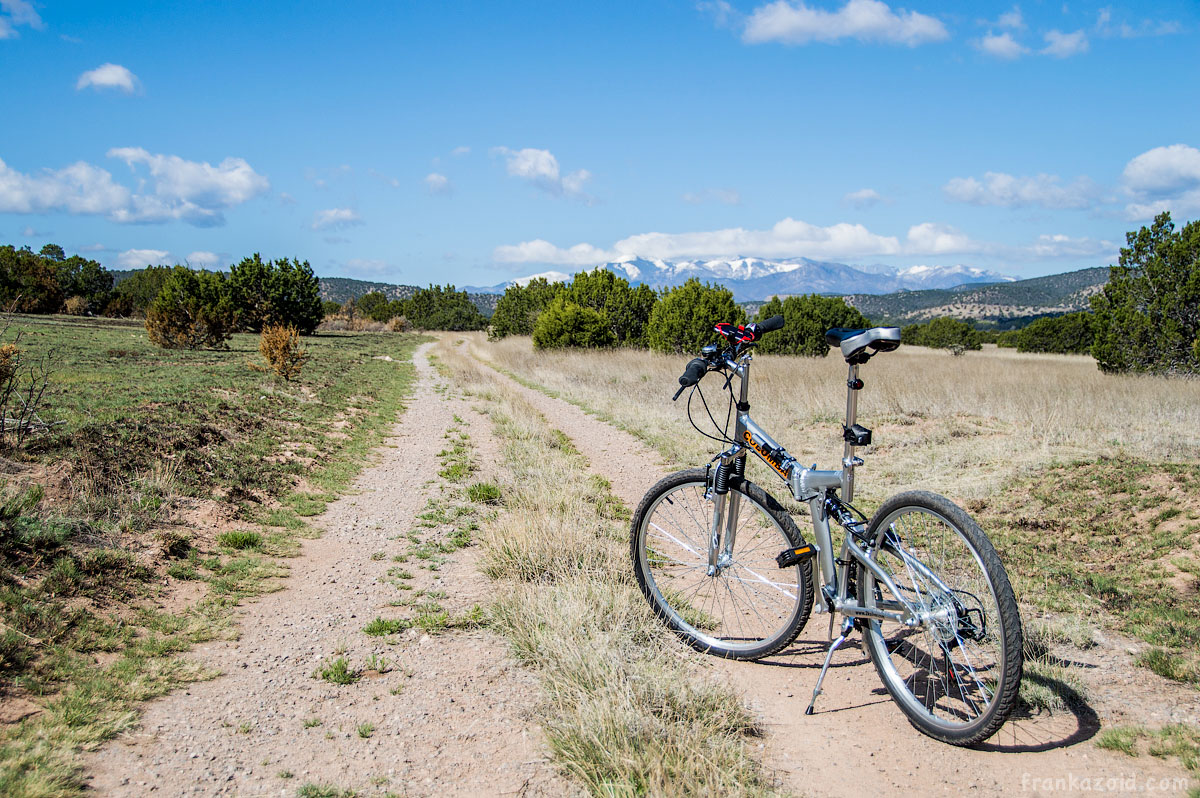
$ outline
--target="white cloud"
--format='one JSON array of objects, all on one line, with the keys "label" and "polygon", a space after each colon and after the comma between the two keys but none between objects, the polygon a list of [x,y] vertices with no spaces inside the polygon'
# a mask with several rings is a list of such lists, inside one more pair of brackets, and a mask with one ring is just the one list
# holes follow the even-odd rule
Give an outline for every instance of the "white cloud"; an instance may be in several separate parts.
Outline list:
[{"label": "white cloud", "polygon": [[1028,48],[1016,41],[1010,33],[993,34],[989,33],[974,43],[976,48],[988,55],[1007,60],[1013,60],[1028,52]]},{"label": "white cloud", "polygon": [[560,172],[559,164],[555,156],[547,150],[532,148],[513,150],[506,147],[495,147],[492,152],[505,158],[507,174],[525,180],[545,191],[554,195],[590,199],[584,192],[584,185],[592,174],[583,168],[563,176]]},{"label": "white cloud", "polygon": [[979,251],[984,247],[972,241],[966,234],[951,226],[928,222],[909,227],[905,249],[908,254],[944,254],[974,252]]},{"label": "white cloud", "polygon": [[367,259],[357,258],[346,261],[342,268],[343,273],[361,274],[365,274],[378,276],[394,272],[394,267],[386,261],[381,259]]},{"label": "white cloud", "polygon": [[141,147],[111,148],[107,155],[122,160],[136,173],[138,164],[146,166],[153,181],[153,195],[135,195],[129,207],[112,213],[112,219],[122,222],[157,222],[180,219],[198,226],[211,226],[224,224],[222,209],[243,203],[266,192],[270,186],[266,177],[257,173],[244,159],[228,157],[215,167],[206,162],[190,161],[174,155],[152,154]]},{"label": "white cloud", "polygon": [[1065,58],[1087,52],[1089,48],[1089,44],[1086,34],[1082,29],[1071,33],[1063,33],[1057,30],[1051,30],[1044,34],[1047,46],[1038,52],[1042,54],[1060,58]]},{"label": "white cloud", "polygon": [[221,265],[221,259],[219,255],[215,253],[207,251],[194,251],[187,256],[185,260],[190,265],[194,267],[212,268]]},{"label": "white cloud", "polygon": [[683,201],[692,204],[702,204],[708,202],[716,202],[728,205],[739,205],[741,201],[740,193],[732,189],[709,188],[698,192],[688,192],[682,195]]},{"label": "white cloud", "polygon": [[1168,209],[1177,213],[1200,213],[1200,150],[1184,144],[1155,147],[1128,161],[1122,173],[1122,185],[1132,201],[1125,208],[1127,218],[1134,220],[1148,219]]},{"label": "white cloud", "polygon": [[373,168],[368,168],[367,173],[370,176],[377,179],[394,188],[399,188],[401,184],[400,180],[389,176]]},{"label": "white cloud", "polygon": [[593,265],[613,259],[614,255],[589,244],[578,244],[568,249],[562,249],[541,238],[514,245],[501,245],[494,250],[493,256],[496,261],[510,263],[524,263],[528,262],[561,264],[576,266],[586,266]]},{"label": "white cloud", "polygon": [[1025,25],[1020,7],[1015,5],[1010,11],[1000,15],[995,24],[998,27],[1019,30],[1023,29]]},{"label": "white cloud", "polygon": [[1118,24],[1113,24],[1113,16],[1111,7],[1105,7],[1098,12],[1095,30],[1098,35],[1105,38],[1119,37],[1128,39],[1150,36],[1158,36],[1175,34],[1182,31],[1182,27],[1178,21],[1145,19],[1135,27],[1124,21]]},{"label": "white cloud", "polygon": [[451,151],[451,155],[457,157],[465,156],[471,152],[471,148],[468,146],[458,146]]},{"label": "white cloud", "polygon": [[697,10],[710,16],[717,27],[726,28],[732,26],[735,20],[740,19],[740,14],[725,0],[704,0],[696,3]]},{"label": "white cloud", "polygon": [[1099,194],[1099,189],[1088,177],[1080,177],[1066,186],[1061,185],[1059,177],[1045,174],[1019,177],[1003,173],[986,172],[982,181],[973,177],[952,179],[942,188],[947,197],[955,201],[982,206],[1020,207],[1035,206],[1059,209],[1086,208],[1091,206]]},{"label": "white cloud", "polygon": [[74,214],[88,214],[111,215],[128,206],[131,200],[131,192],[125,187],[114,182],[110,172],[81,161],[58,170],[46,169],[35,175],[28,175],[11,169],[0,159],[0,212],[13,213],[42,213],[63,211]]},{"label": "white cloud", "polygon": [[97,89],[112,88],[118,89],[128,94],[134,93],[140,85],[140,81],[130,70],[123,66],[110,63],[106,63],[95,69],[82,73],[77,81],[76,89],[81,90],[90,86]]},{"label": "white cloud", "polygon": [[135,165],[144,164],[149,168],[151,193],[142,193],[148,181],[139,180],[139,194],[116,182],[107,170],[81,161],[58,170],[44,169],[35,174],[25,174],[11,169],[0,159],[0,212],[21,213],[64,213],[102,215],[116,222],[157,222],[180,219],[199,226],[219,225],[225,222],[220,210],[247,201],[270,188],[267,179],[253,170],[242,158],[228,158],[215,168],[207,163],[188,161],[177,156],[154,155],[141,148],[114,148],[107,155],[123,160],[136,172]]},{"label": "white cloud", "polygon": [[794,4],[785,0],[777,0],[754,10],[746,24],[742,39],[749,43],[777,41],[789,44],[806,44],[814,41],[835,42],[848,37],[867,42],[881,42],[914,47],[921,44],[946,40],[949,34],[943,23],[936,18],[911,11],[894,12],[887,4],[878,0],[849,0],[840,10],[833,12],[808,7],[803,1]]},{"label": "white cloud", "polygon": [[847,193],[843,198],[844,203],[858,209],[864,209],[872,207],[886,201],[884,197],[875,190],[870,188],[864,188],[857,191]]},{"label": "white cloud", "polygon": [[88,253],[109,251],[108,247],[99,243],[94,243],[94,244],[78,247],[78,251]]},{"label": "white cloud", "polygon": [[435,172],[427,175],[424,179],[427,189],[431,194],[438,195],[447,195],[453,193],[453,187],[450,181],[445,175]]},{"label": "white cloud", "polygon": [[36,30],[42,30],[45,26],[39,15],[31,3],[24,0],[0,0],[0,39],[16,38],[18,34],[15,28],[19,26],[26,26]]},{"label": "white cloud", "polygon": [[361,217],[355,210],[348,208],[334,208],[316,211],[310,226],[312,230],[340,230],[348,227],[363,224]]},{"label": "white cloud", "polygon": [[151,265],[173,265],[169,251],[150,249],[128,249],[117,256],[118,265],[124,269],[139,269]]},{"label": "white cloud", "polygon": [[25,237],[36,237],[41,235],[38,231],[31,226],[26,225],[22,230],[22,235]]},{"label": "white cloud", "polygon": [[1018,249],[1017,254],[1026,259],[1037,260],[1060,259],[1077,259],[1084,258],[1091,259],[1114,258],[1119,249],[1110,241],[1093,239],[1085,237],[1075,238],[1062,234],[1043,234],[1038,237],[1033,244]]}]

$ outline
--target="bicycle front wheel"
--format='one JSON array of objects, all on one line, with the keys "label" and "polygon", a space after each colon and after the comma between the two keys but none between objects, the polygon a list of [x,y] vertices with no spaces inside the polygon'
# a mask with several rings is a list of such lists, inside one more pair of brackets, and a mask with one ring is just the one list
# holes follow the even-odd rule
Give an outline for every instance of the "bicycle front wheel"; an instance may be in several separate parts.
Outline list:
[{"label": "bicycle front wheel", "polygon": [[1021,624],[1013,592],[1006,573],[989,539],[965,511],[945,498],[928,492],[907,492],[891,498],[880,507],[868,526],[867,537],[872,543],[871,559],[891,579],[892,588],[868,569],[860,567],[859,600],[862,605],[904,615],[906,610],[917,616],[914,626],[877,620],[863,621],[863,635],[873,662],[890,695],[915,727],[933,738],[956,745],[971,745],[985,740],[1001,727],[1015,706],[1023,669]]},{"label": "bicycle front wheel", "polygon": [[714,503],[706,497],[706,470],[693,469],[670,475],[651,488],[634,513],[631,534],[631,551],[637,582],[658,616],[687,643],[702,652],[733,659],[753,660],[775,653],[791,643],[808,620],[812,601],[812,560],[781,569],[775,559],[783,550],[804,544],[798,530],[784,508],[756,484],[743,480],[729,486],[729,500],[737,509],[732,548],[715,569],[709,567],[709,549]]}]

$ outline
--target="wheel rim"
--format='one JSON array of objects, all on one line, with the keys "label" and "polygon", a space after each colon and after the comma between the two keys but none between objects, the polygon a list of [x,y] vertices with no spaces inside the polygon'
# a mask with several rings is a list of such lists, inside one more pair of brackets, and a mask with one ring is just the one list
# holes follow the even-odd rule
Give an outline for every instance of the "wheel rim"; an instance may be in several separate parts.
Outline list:
[{"label": "wheel rim", "polygon": [[713,504],[705,498],[705,483],[690,483],[676,487],[660,496],[646,513],[639,531],[638,563],[654,605],[674,629],[709,647],[734,652],[753,650],[770,645],[788,633],[801,606],[800,567],[780,569],[774,557],[791,544],[781,527],[757,502],[738,492],[740,508],[732,557],[715,576],[709,576],[707,556]]},{"label": "wheel rim", "polygon": [[901,595],[895,597],[867,570],[863,576],[863,604],[896,610],[896,597],[913,606],[926,620],[914,629],[897,623],[871,621],[869,639],[892,693],[910,713],[950,732],[961,732],[985,723],[996,706],[1003,688],[1005,649],[995,588],[978,554],[962,532],[941,515],[926,509],[909,507],[896,511],[881,522],[872,559],[889,574]]}]

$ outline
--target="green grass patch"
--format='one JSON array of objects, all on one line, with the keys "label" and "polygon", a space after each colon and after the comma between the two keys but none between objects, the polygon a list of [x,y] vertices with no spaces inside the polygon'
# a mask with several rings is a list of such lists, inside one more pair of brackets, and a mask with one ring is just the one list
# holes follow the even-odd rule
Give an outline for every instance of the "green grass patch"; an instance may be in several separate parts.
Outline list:
[{"label": "green grass patch", "polygon": [[356,683],[361,677],[361,673],[350,666],[348,659],[344,656],[338,656],[321,665],[314,673],[315,677],[333,684],[343,686]]},{"label": "green grass patch", "polygon": [[1200,686],[1200,606],[1163,563],[1194,555],[1196,530],[1186,520],[1200,503],[1200,466],[1192,464],[1155,464],[1123,457],[1055,465],[1031,477],[1013,482],[992,498],[971,503],[971,511],[998,547],[1020,601],[1059,615],[1103,619],[1152,646],[1138,661],[1165,677]]},{"label": "green grass patch", "polygon": [[263,539],[260,533],[248,531],[232,531],[219,534],[217,540],[218,545],[224,548],[235,550],[261,550],[263,546]]},{"label": "green grass patch", "polygon": [[[25,317],[22,345],[35,357],[55,350],[58,366],[46,395],[43,416],[66,423],[32,442],[15,458],[65,473],[74,493],[47,504],[39,490],[0,485],[0,679],[42,704],[47,711],[23,723],[0,728],[0,795],[73,795],[83,790],[76,764],[77,751],[111,738],[133,722],[140,702],[209,674],[177,656],[194,644],[231,634],[231,612],[241,600],[278,588],[288,569],[274,558],[297,554],[297,536],[313,532],[305,520],[347,486],[386,434],[411,389],[414,371],[408,360],[419,338],[399,335],[332,334],[305,340],[312,357],[299,385],[279,386],[244,367],[257,352],[257,335],[235,335],[228,351],[167,351],[151,346],[140,324],[56,317]],[[223,534],[212,551],[198,550],[189,532],[163,523],[183,500],[223,503],[241,521],[271,528]],[[152,597],[163,572],[176,579],[207,582],[206,599],[174,616],[135,610]],[[161,557],[150,569],[108,542],[132,538]],[[288,447],[314,458],[308,465],[275,456]],[[117,655],[106,667],[95,667],[95,652]],[[300,478],[309,489],[294,490]]]},{"label": "green grass patch", "polygon": [[480,504],[491,505],[499,505],[502,500],[502,494],[500,488],[492,483],[482,482],[478,482],[472,484],[467,487],[466,494],[469,501]]},{"label": "green grass patch", "polygon": [[383,636],[400,633],[411,626],[413,622],[402,619],[385,619],[381,617],[377,617],[366,625],[363,630],[365,634],[372,636]]}]

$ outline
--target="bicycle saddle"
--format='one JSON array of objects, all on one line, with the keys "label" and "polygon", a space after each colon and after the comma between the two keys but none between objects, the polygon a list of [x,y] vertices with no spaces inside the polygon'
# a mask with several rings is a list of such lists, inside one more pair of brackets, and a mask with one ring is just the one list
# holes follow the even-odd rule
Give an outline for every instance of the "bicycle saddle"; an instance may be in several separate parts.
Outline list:
[{"label": "bicycle saddle", "polygon": [[[845,359],[849,362],[864,362],[875,353],[894,350],[901,344],[901,330],[896,327],[877,327],[866,329],[856,329],[834,328],[827,331],[824,337],[828,345],[839,347]],[[872,353],[865,352],[869,347]]]}]

